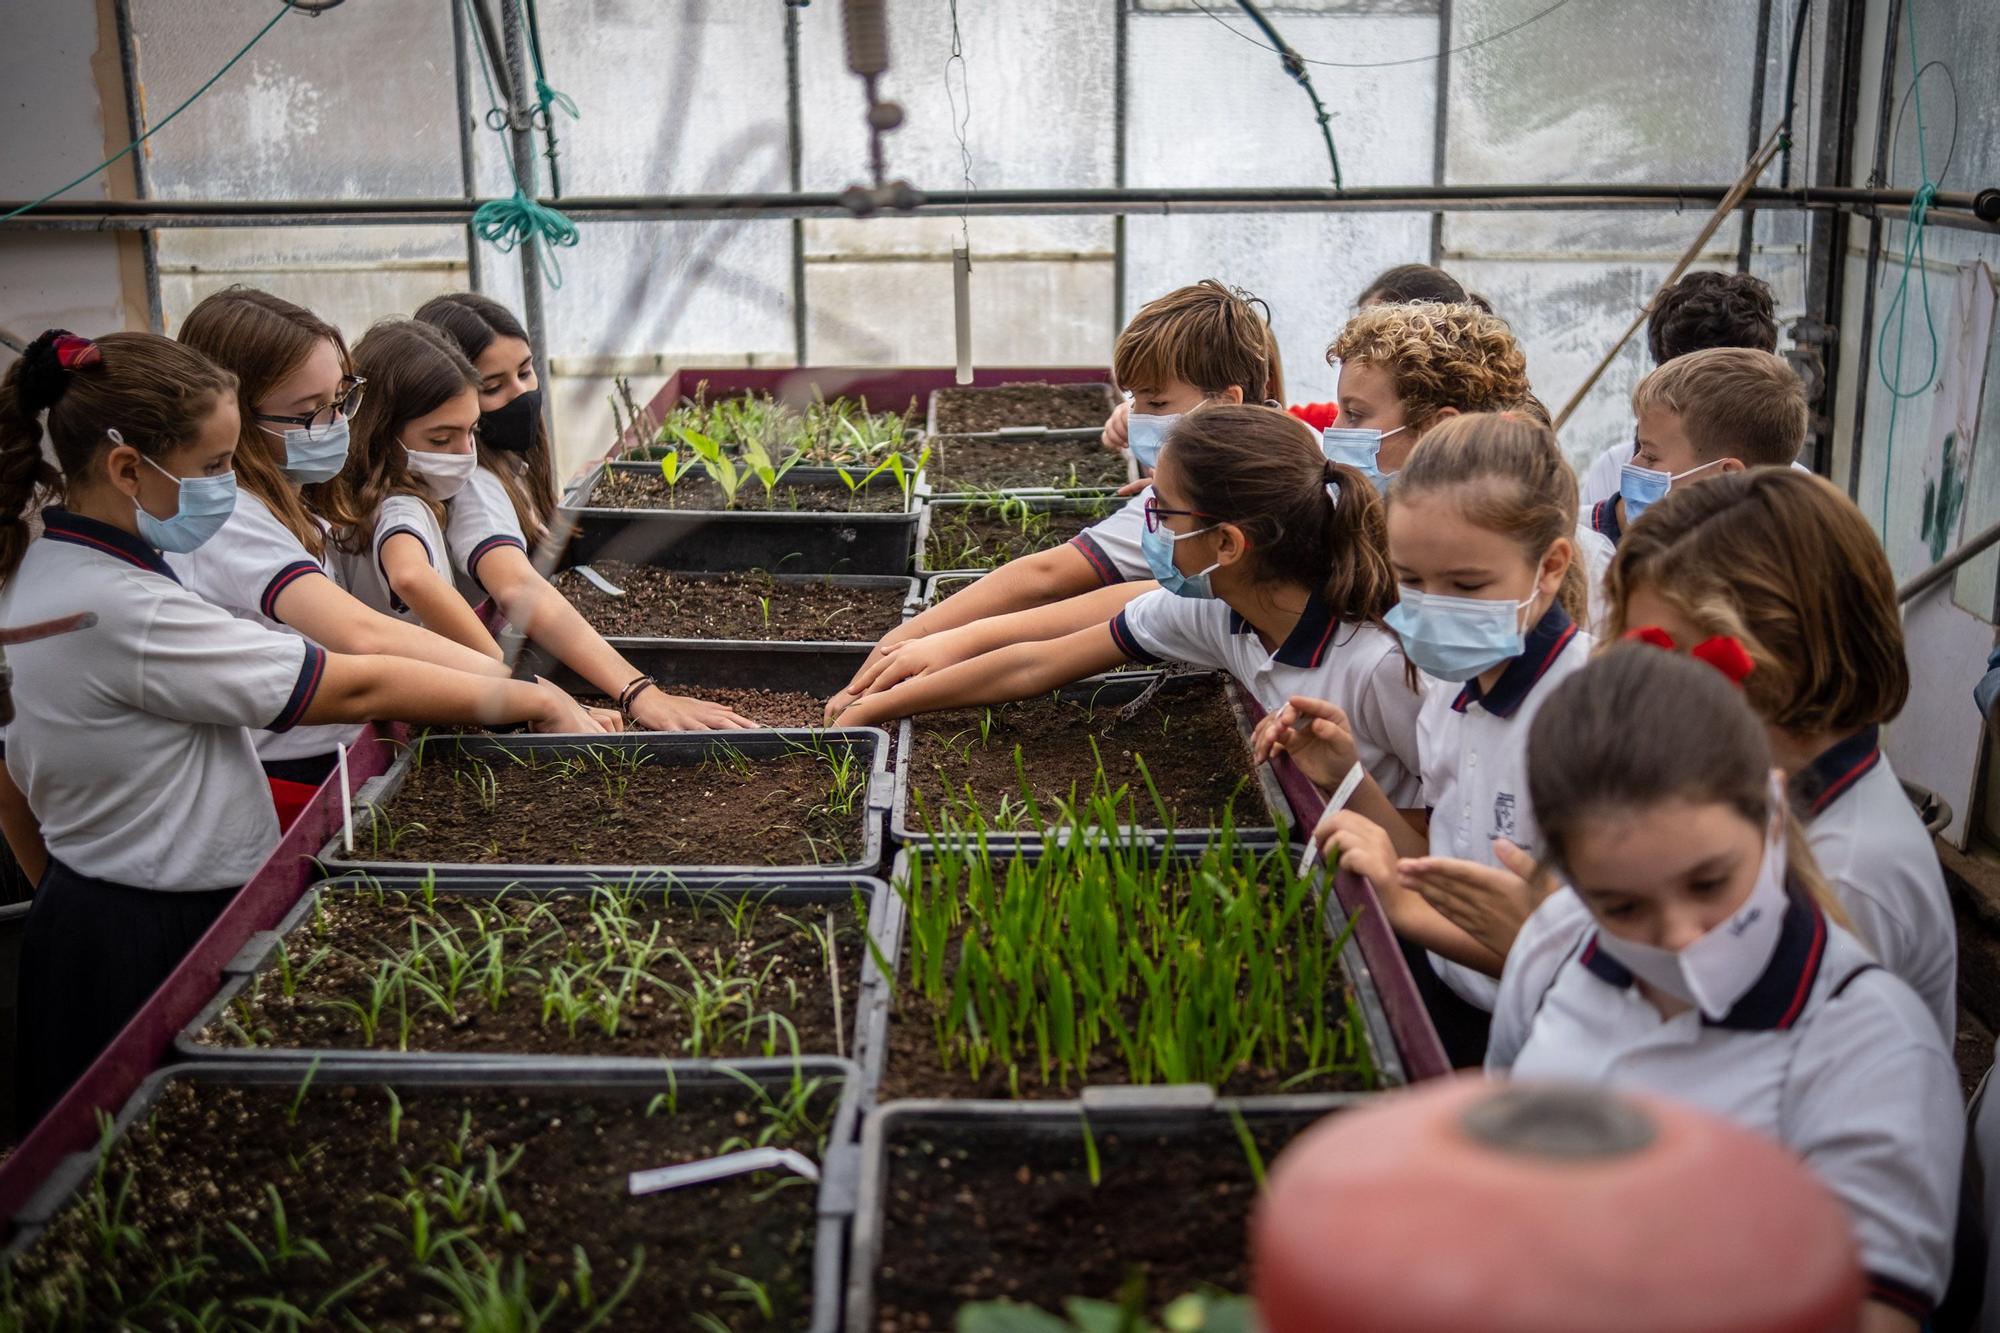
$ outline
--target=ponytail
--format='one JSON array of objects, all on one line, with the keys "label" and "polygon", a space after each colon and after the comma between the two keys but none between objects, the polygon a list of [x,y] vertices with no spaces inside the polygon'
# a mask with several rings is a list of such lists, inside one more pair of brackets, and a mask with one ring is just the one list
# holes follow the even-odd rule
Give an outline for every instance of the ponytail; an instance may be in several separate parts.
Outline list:
[{"label": "ponytail", "polygon": [[1386,556],[1386,524],[1381,498],[1362,473],[1325,459],[1315,431],[1285,411],[1265,406],[1214,404],[1184,415],[1169,432],[1168,443],[1176,474],[1192,508],[1244,531],[1259,580],[1294,582],[1319,591],[1338,620],[1350,623],[1380,623],[1396,599],[1396,584]]},{"label": "ponytail", "polygon": [[[235,393],[235,378],[197,353],[167,338],[141,333],[111,334],[94,342],[55,328],[36,338],[0,380],[0,580],[14,575],[30,538],[29,519],[40,503],[59,497],[66,479],[83,478],[116,429],[124,442],[155,461],[194,439],[220,399]],[[43,414],[57,466],[51,467],[42,453]]]}]

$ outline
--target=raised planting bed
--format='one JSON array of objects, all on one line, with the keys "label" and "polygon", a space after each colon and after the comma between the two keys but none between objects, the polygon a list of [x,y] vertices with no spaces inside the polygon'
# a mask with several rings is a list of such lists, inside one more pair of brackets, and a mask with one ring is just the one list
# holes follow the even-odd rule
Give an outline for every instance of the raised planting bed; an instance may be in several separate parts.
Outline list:
[{"label": "raised planting bed", "polygon": [[[815,512],[787,509],[642,509],[587,506],[564,511],[571,528],[562,552],[565,566],[617,561],[694,572],[778,571],[791,574],[907,575],[915,546],[920,506],[903,506],[903,492],[890,481],[898,502],[893,512]],[[804,483],[796,470],[779,481],[779,492]],[[593,484],[588,476],[579,487]]]},{"label": "raised planting bed", "polygon": [[[1201,1297],[1248,1291],[1247,1227],[1268,1162],[1319,1117],[1346,1104],[1339,1098],[1284,1099],[1256,1106],[1193,1097],[1163,1106],[1118,1101],[1009,1106],[908,1101],[880,1110],[865,1125],[848,1283],[846,1327],[895,1333],[952,1329],[966,1304],[1005,1300],[1045,1311],[1076,1314],[1075,1300],[1109,1303],[1097,1321],[1077,1319],[1077,1329],[1152,1328],[1120,1320],[1116,1306],[1136,1303],[1154,1320],[1173,1305],[1182,1322],[1162,1320],[1170,1328],[1192,1328]],[[991,1323],[980,1327],[1055,1330],[1070,1323]]]},{"label": "raised planting bed", "polygon": [[1160,840],[1199,841],[1225,822],[1248,840],[1272,842],[1279,824],[1289,824],[1287,803],[1268,769],[1249,762],[1250,723],[1226,678],[1212,674],[1166,676],[1137,673],[1087,679],[1047,696],[1001,705],[919,715],[900,722],[892,834],[902,843],[980,836],[991,846],[1040,841],[1077,811]]},{"label": "raised planting bed", "polygon": [[592,562],[590,571],[620,592],[614,596],[573,567],[555,575],[555,584],[592,625],[607,638],[745,642],[779,641],[868,645],[901,622],[918,586],[913,579],[882,575],[775,575],[761,570],[728,574],[693,574],[615,560]]},{"label": "raised planting bed", "polygon": [[1038,431],[1100,434],[1118,399],[1109,383],[1062,384],[1027,382],[968,388],[954,387],[933,389],[927,405],[927,436],[1014,433]]},{"label": "raised planting bed", "polygon": [[918,399],[911,396],[906,411],[870,411],[869,405],[841,395],[829,400],[816,391],[802,406],[777,401],[770,392],[712,394],[705,378],[662,416],[628,398],[617,415],[620,437],[633,432],[648,443],[628,445],[622,457],[652,459],[668,452],[692,453],[691,435],[710,440],[732,454],[761,449],[768,458],[781,460],[797,452],[805,462],[830,466],[872,466],[889,453],[904,449],[915,435],[912,423],[919,414]]},{"label": "raised planting bed", "polygon": [[741,474],[731,495],[713,474],[683,466],[671,475],[659,462],[623,461],[600,465],[578,492],[582,507],[603,510],[658,510],[715,515],[742,512],[814,514],[902,514],[910,508],[916,470],[914,455],[901,476],[860,468],[844,470],[794,467],[766,485],[753,474]]},{"label": "raised planting bed", "polygon": [[886,734],[875,728],[839,730],[624,734],[597,739],[431,735],[420,740],[356,796],[354,853],[344,853],[340,836],[329,841],[319,859],[335,872],[358,870],[377,875],[430,869],[441,875],[600,880],[695,870],[756,875],[776,866],[871,874],[882,861],[882,817],[894,785],[886,771]]},{"label": "raised planting bed", "polygon": [[1062,498],[998,495],[929,501],[922,506],[916,569],[920,573],[988,571],[1021,557],[1065,543],[1124,504],[1124,498],[1113,495]]},{"label": "raised planting bed", "polygon": [[354,879],[321,883],[306,894],[274,931],[258,933],[225,971],[221,992],[183,1029],[176,1048],[190,1058],[304,1059],[374,1053],[396,1060],[440,1061],[569,1056],[671,1059],[846,1057],[856,1052],[852,1031],[865,1000],[884,983],[867,940],[870,930],[892,931],[901,914],[881,880],[824,878],[640,888],[627,885],[525,886],[504,880]]},{"label": "raised planting bed", "polygon": [[974,435],[933,437],[919,492],[925,496],[998,491],[1063,492],[1114,490],[1137,478],[1136,467],[1127,454],[1106,450],[1097,440],[1045,435],[987,437]]},{"label": "raised planting bed", "polygon": [[[702,1070],[555,1062],[529,1067],[397,1071],[331,1060],[314,1067],[216,1063],[170,1068],[148,1078],[107,1131],[98,1152],[69,1158],[22,1217],[0,1294],[0,1326],[33,1328],[359,1328],[832,1330],[838,1323],[841,1228],[851,1205],[853,1082],[840,1061]],[[630,1174],[765,1146],[825,1162],[824,1184],[779,1168],[659,1192],[632,1193]]]},{"label": "raised planting bed", "polygon": [[1083,1086],[1202,1083],[1239,1097],[1371,1090],[1403,1079],[1373,982],[1343,913],[1326,905],[1324,875],[1299,876],[1290,849],[1246,846],[1224,833],[1199,850],[1164,851],[1079,825],[1061,842],[1012,854],[976,846],[905,848],[889,877],[904,910],[901,950],[886,961],[893,986],[866,1013],[866,1080],[882,1102],[906,1097],[1043,1099],[1072,1096]]}]

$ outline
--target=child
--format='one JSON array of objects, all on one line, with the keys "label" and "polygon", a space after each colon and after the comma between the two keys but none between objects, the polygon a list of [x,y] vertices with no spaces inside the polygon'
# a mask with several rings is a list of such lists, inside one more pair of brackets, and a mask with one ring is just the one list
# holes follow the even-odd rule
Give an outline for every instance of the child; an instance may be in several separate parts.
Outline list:
[{"label": "child", "polygon": [[[1207,403],[1261,402],[1269,392],[1269,330],[1247,297],[1211,279],[1177,290],[1144,306],[1120,335],[1113,350],[1115,380],[1131,393],[1131,440],[1135,458],[1150,468],[1173,421]],[[1122,585],[1119,595],[1126,601],[1147,589],[1151,574],[1141,548],[1150,487],[1067,544],[1011,561],[884,635],[861,670],[865,673],[888,647],[991,616],[1041,606],[1110,585]],[[835,713],[851,699],[852,683],[828,704]]]},{"label": "child", "polygon": [[[364,394],[338,330],[298,306],[263,291],[233,286],[200,301],[182,324],[179,340],[235,376],[241,435],[234,461],[238,487],[236,507],[216,535],[195,551],[167,556],[175,575],[190,591],[244,619],[312,640],[329,651],[358,654],[388,653],[489,676],[505,676],[502,663],[371,608],[340,587],[330,561],[328,522],[349,522],[346,497],[336,479],[347,461],[350,421]],[[298,726],[281,733],[260,732],[255,739],[282,827],[287,827],[334,768],[337,743],[351,742],[358,728]]]},{"label": "child", "polygon": [[354,497],[355,520],[341,534],[348,584],[369,606],[416,623],[498,661],[503,655],[490,633],[456,588],[445,531],[446,505],[466,485],[477,466],[474,444],[479,417],[479,375],[453,341],[429,324],[395,318],[374,325],[355,348],[357,371],[369,381],[369,394],[356,420],[345,480]]},{"label": "child", "polygon": [[1489,315],[1493,311],[1485,298],[1468,292],[1457,280],[1444,270],[1425,264],[1410,263],[1392,267],[1377,276],[1363,291],[1356,303],[1357,309],[1378,305],[1393,305],[1423,302],[1452,305],[1471,304]]},{"label": "child", "polygon": [[[1713,271],[1689,272],[1658,296],[1647,317],[1647,340],[1652,361],[1656,367],[1693,352],[1730,346],[1775,353],[1778,336],[1773,292],[1764,281],[1751,275]],[[1635,445],[1623,441],[1608,448],[1592,463],[1581,482],[1581,503],[1586,511],[1619,493],[1622,468],[1633,460]]]},{"label": "child", "polygon": [[525,330],[504,306],[475,293],[458,293],[435,298],[418,309],[414,319],[437,328],[452,339],[479,375],[478,467],[446,507],[445,537],[461,595],[471,604],[490,594],[510,623],[605,694],[623,703],[625,715],[640,729],[663,731],[748,728],[756,725],[723,706],[669,694],[612,648],[536,568],[528,549],[546,535],[557,508],[551,447],[542,413],[542,396]]},{"label": "child", "polygon": [[1503,973],[1487,1070],[1520,1078],[1595,1083],[1686,1100],[1777,1139],[1795,1152],[1847,1206],[1871,1296],[1861,1328],[1915,1330],[1944,1290],[1951,1259],[1964,1120],[1955,1067],[1921,1001],[1849,932],[1787,807],[1764,728],[1722,674],[1683,657],[1622,644],[1562,683],[1533,724],[1528,748],[1531,793],[1551,864],[1574,889],[1549,897],[1524,926]]},{"label": "child", "polygon": [[1824,479],[1786,469],[1759,469],[1670,494],[1629,534],[1611,570],[1614,634],[1641,633],[1687,650],[1717,637],[1740,641],[1754,666],[1742,684],[1750,706],[1765,721],[1777,762],[1791,774],[1791,797],[1813,851],[1864,943],[1922,998],[1947,1042],[1957,1030],[1955,922],[1933,843],[1879,746],[1879,731],[1902,710],[1910,682],[1894,579],[1879,542],[1854,504]]},{"label": "child", "polygon": [[[565,696],[543,684],[481,678],[413,659],[332,655],[303,637],[233,616],[181,587],[161,552],[191,553],[227,524],[236,500],[232,460],[241,438],[234,378],[182,344],[149,334],[114,334],[94,342],[53,329],[35,340],[0,383],[0,623],[23,625],[87,610],[95,626],[10,649],[15,715],[6,732],[5,767],[38,821],[47,859],[21,947],[20,1107],[31,1124],[120,1029],[274,848],[280,832],[250,732],[401,717],[444,723],[531,722],[550,731],[595,729]],[[49,495],[62,501],[43,511],[44,535],[29,541],[28,512]],[[57,466],[43,461],[44,426]]]},{"label": "child", "polygon": [[[1317,837],[1374,885],[1392,924],[1406,941],[1430,951],[1428,968],[1413,960],[1454,1061],[1472,1063],[1483,1048],[1483,1013],[1467,1012],[1431,985],[1432,973],[1476,1011],[1490,1010],[1503,957],[1441,914],[1421,893],[1427,881],[1458,876],[1460,863],[1521,873],[1540,849],[1540,834],[1527,792],[1526,731],[1554,685],[1583,665],[1592,639],[1574,623],[1584,604],[1581,571],[1574,558],[1575,482],[1550,430],[1522,414],[1456,416],[1429,433],[1410,457],[1388,499],[1387,528],[1390,564],[1401,584],[1401,600],[1387,618],[1410,661],[1433,678],[1418,720],[1418,748],[1424,805],[1431,807],[1427,839],[1401,818],[1376,819],[1359,802],[1324,817]],[[1258,753],[1285,748],[1322,787],[1334,786],[1353,759],[1353,733],[1339,703],[1300,697],[1268,719],[1258,733]]]},{"label": "child", "polygon": [[1805,438],[1807,411],[1802,384],[1788,363],[1774,354],[1746,349],[1720,348],[1683,355],[1653,371],[1633,390],[1632,402],[1637,424],[1634,458],[1622,470],[1619,496],[1597,503],[1590,511],[1590,526],[1616,545],[1632,522],[1679,483],[1703,480],[1752,467],[1782,466],[1793,462]]},{"label": "child", "polygon": [[1130,661],[1175,661],[1229,672],[1268,709],[1303,690],[1341,700],[1351,713],[1358,759],[1375,776],[1370,797],[1388,819],[1398,803],[1415,804],[1418,695],[1393,638],[1380,624],[1396,593],[1382,550],[1381,502],[1356,473],[1325,460],[1309,427],[1274,407],[1212,406],[1180,418],[1169,434],[1148,502],[1144,544],[1160,586],[1126,605],[1099,594],[980,622],[949,633],[970,636],[967,661],[918,678],[864,675],[862,695],[839,716],[841,725],[867,725],[919,712],[1029,697]]}]

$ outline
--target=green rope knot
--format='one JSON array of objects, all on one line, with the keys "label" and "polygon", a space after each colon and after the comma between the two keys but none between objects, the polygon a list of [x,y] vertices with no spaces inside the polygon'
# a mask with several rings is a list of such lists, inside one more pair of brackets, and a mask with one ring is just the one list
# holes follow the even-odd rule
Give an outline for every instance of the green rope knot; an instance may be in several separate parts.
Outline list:
[{"label": "green rope knot", "polygon": [[[579,234],[575,225],[566,215],[531,198],[518,188],[510,198],[492,200],[480,205],[473,215],[472,224],[477,235],[506,254],[528,240],[540,239],[546,247],[570,247],[578,244]],[[553,286],[561,286],[561,272],[548,249],[539,252],[545,274]]]}]

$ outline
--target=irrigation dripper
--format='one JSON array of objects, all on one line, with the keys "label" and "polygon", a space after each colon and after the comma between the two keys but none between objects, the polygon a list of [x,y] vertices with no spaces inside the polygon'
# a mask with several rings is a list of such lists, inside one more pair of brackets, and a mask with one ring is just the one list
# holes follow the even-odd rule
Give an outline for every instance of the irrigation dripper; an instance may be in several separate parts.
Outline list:
[{"label": "irrigation dripper", "polygon": [[631,1172],[628,1178],[628,1194],[635,1196],[656,1193],[748,1173],[783,1168],[816,1183],[820,1177],[819,1169],[813,1161],[795,1150],[766,1147],[735,1152],[682,1165]]}]

